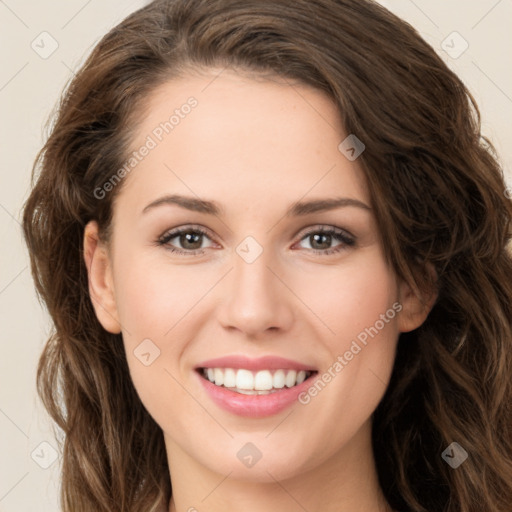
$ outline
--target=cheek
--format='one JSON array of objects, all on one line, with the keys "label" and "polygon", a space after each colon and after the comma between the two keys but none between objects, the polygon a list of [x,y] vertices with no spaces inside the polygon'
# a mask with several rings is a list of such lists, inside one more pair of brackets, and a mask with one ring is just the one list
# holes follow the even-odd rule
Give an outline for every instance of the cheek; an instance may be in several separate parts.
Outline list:
[{"label": "cheek", "polygon": [[177,415],[168,415],[169,411],[186,410],[196,412],[196,405],[180,384],[184,382],[184,375],[180,366],[182,355],[197,326],[197,312],[202,298],[218,279],[217,273],[211,271],[206,273],[191,266],[172,265],[165,261],[156,262],[137,254],[121,259],[115,265],[116,273],[114,277],[118,312],[123,329],[123,339],[132,381],[143,404],[158,424],[163,425],[175,432],[186,432]]},{"label": "cheek", "polygon": [[[219,277],[226,271],[210,265],[176,264],[163,255],[152,250],[127,253],[114,262],[114,278],[118,313],[123,330],[123,338],[132,380],[144,403],[150,410],[162,408],[158,403],[172,395],[175,404],[184,392],[178,383],[190,378],[189,360],[183,355],[198,336],[198,332],[203,324],[212,318],[214,313],[210,300],[210,293],[219,281]],[[156,390],[167,389],[163,395]]]},{"label": "cheek", "polygon": [[[307,298],[307,305],[324,325],[321,337],[333,356],[348,350],[351,342],[359,337],[364,340],[366,330],[376,325],[381,337],[395,337],[397,333],[396,328],[396,310],[392,308],[398,298],[398,290],[394,273],[388,268],[380,251],[375,249],[334,267],[329,267],[307,277],[300,277],[296,280],[301,283],[300,295]],[[385,317],[384,325],[381,316]]]},{"label": "cheek", "polygon": [[116,301],[121,322],[131,334],[146,337],[154,337],[160,340],[168,338],[170,333],[193,308],[218,279],[214,272],[201,270],[198,266],[183,266],[168,264],[160,258],[158,262],[153,261],[149,258],[139,257],[131,257],[119,262],[116,268]]},{"label": "cheek", "polygon": [[[320,438],[325,431],[333,432],[333,444],[343,444],[369,418],[384,394],[393,366],[397,339],[399,334],[397,318],[401,307],[398,301],[398,289],[394,273],[388,268],[380,252],[375,251],[339,267],[334,273],[331,268],[329,279],[303,281],[303,294],[309,289],[310,306],[321,319],[324,325],[318,332],[323,334],[317,338],[323,343],[318,349],[325,351],[324,363],[319,372],[319,379],[299,399],[306,412],[315,418],[315,425],[311,427],[312,435]],[[325,445],[322,455],[326,457],[330,445]]]}]

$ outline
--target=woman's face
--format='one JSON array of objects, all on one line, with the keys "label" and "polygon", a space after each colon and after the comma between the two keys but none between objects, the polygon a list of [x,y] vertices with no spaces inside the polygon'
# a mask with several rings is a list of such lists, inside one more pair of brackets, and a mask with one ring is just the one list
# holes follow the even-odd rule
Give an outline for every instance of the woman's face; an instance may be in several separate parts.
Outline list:
[{"label": "woman's face", "polygon": [[176,459],[231,477],[261,481],[281,480],[342,459],[351,450],[368,450],[371,415],[383,396],[391,373],[399,332],[415,328],[423,319],[411,312],[412,296],[409,288],[399,282],[385,259],[363,174],[350,148],[350,139],[341,151],[338,147],[349,134],[343,131],[334,104],[320,92],[306,86],[245,78],[233,71],[189,76],[163,84],[149,99],[148,107],[138,126],[132,150],[137,152],[114,205],[111,245],[95,244],[95,223],[88,225],[85,238],[91,290],[98,317],[107,331],[122,332],[131,376],[142,403],[163,430],[168,451]]}]

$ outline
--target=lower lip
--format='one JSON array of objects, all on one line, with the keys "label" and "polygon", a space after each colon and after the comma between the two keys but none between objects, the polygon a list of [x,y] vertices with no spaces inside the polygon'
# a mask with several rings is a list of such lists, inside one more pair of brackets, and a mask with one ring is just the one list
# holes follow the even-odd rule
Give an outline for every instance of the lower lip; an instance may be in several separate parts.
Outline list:
[{"label": "lower lip", "polygon": [[213,402],[223,409],[236,415],[255,418],[269,416],[277,414],[296,402],[299,394],[310,387],[313,379],[310,377],[300,384],[291,388],[283,388],[278,391],[264,395],[247,395],[235,392],[221,386],[217,386],[197,373],[199,379]]}]

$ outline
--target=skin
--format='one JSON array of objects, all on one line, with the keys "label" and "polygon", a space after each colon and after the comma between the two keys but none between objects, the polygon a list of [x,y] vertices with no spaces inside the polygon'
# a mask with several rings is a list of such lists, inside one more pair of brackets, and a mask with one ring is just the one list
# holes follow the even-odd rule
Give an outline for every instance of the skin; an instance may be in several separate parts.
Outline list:
[{"label": "skin", "polygon": [[[398,335],[418,327],[426,318],[432,301],[422,301],[406,283],[400,282],[387,264],[362,171],[357,160],[350,162],[337,148],[346,135],[333,102],[319,90],[277,79],[260,79],[235,71],[213,69],[166,82],[152,93],[138,127],[132,150],[138,149],[157,126],[192,95],[199,103],[127,176],[114,205],[112,237],[108,245],[100,240],[96,223],[90,221],[84,233],[85,259],[89,273],[90,291],[99,321],[109,332],[122,332],[131,376],[143,404],[163,430],[173,486],[169,511],[248,511],[391,511],[383,498],[377,478],[371,443],[371,416],[385,392],[393,366]],[[276,415],[255,419],[239,417],[214,405],[199,382],[193,367],[202,360],[234,354],[250,356],[277,355],[314,366],[322,374],[349,349],[352,341],[398,301],[403,308],[306,406],[298,403]],[[347,206],[296,217],[284,215],[292,202],[334,197],[355,198],[369,207]],[[169,245],[189,251],[195,248],[177,237],[163,247],[155,242],[170,229],[191,225],[204,227],[211,234],[195,243],[204,253],[183,255],[170,252]],[[224,211],[217,216],[191,211],[168,203],[142,211],[149,204],[169,193],[216,201]],[[312,235],[322,226],[344,229],[356,238],[352,247],[333,238],[315,243]],[[150,339],[160,350],[160,356],[146,367],[133,353],[143,339]],[[247,236],[252,236],[264,252],[249,264],[235,250]],[[240,462],[236,453],[249,441],[261,451],[262,459],[250,469]],[[338,253],[324,254],[330,248],[341,249]]]}]

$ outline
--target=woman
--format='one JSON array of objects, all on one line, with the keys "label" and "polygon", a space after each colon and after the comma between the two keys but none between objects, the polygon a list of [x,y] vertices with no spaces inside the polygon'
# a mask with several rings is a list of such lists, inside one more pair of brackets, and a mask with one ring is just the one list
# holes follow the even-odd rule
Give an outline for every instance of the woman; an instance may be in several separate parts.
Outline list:
[{"label": "woman", "polygon": [[481,135],[477,108],[463,84],[410,26],[369,0],[274,1],[200,0],[156,0],[127,18],[102,39],[64,94],[51,136],[38,157],[34,188],[25,206],[24,227],[37,288],[48,307],[56,327],[42,354],[38,374],[39,395],[63,433],[62,508],[66,511],[183,511],[278,510],[464,512],[509,510],[512,493],[512,301],[510,239],[512,207],[491,145]]}]

